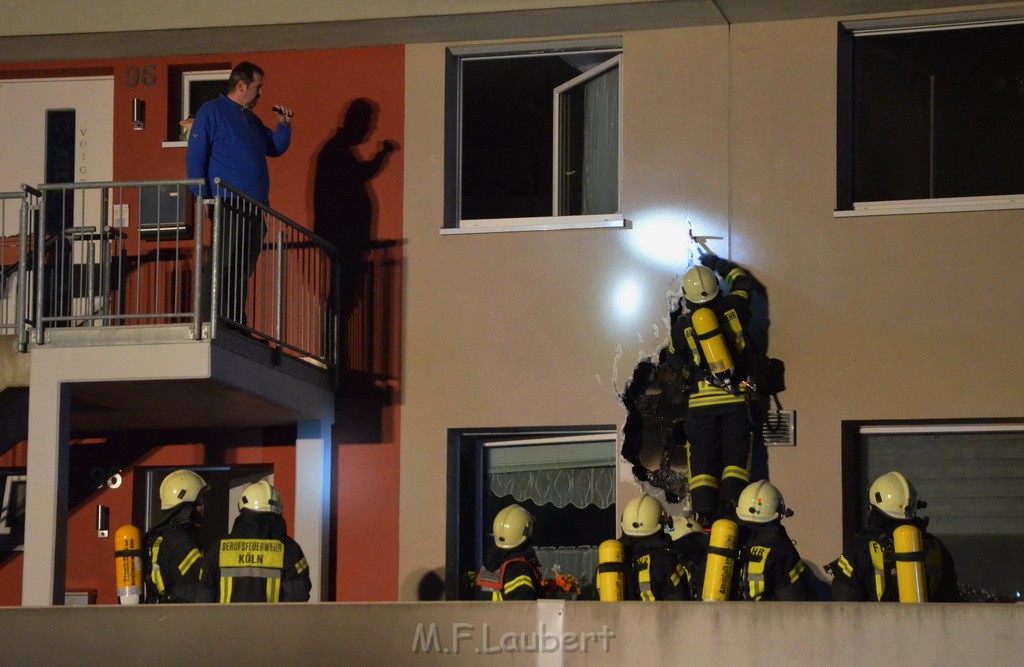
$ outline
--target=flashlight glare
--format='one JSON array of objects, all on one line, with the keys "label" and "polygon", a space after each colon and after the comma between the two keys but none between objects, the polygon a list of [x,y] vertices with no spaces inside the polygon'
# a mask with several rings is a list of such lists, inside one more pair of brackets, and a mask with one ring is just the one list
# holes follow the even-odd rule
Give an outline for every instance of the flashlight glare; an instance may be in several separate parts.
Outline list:
[{"label": "flashlight glare", "polygon": [[638,310],[641,303],[642,294],[639,284],[633,279],[624,279],[619,284],[614,291],[614,307],[617,314],[621,317],[626,317],[634,315]]},{"label": "flashlight glare", "polygon": [[668,213],[663,213],[644,220],[635,222],[630,237],[630,246],[633,251],[651,263],[669,269],[680,270],[689,264],[690,254],[689,224],[681,216]]}]

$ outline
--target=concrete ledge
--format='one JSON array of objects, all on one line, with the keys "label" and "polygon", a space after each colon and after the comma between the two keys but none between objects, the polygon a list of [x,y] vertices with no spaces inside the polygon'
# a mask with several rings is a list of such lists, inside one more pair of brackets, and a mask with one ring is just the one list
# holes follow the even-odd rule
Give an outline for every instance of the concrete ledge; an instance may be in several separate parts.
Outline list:
[{"label": "concrete ledge", "polygon": [[920,606],[862,603],[616,603],[551,601],[538,603],[337,603],[277,605],[192,605],[25,608],[0,609],[1,655],[3,664],[52,664],[109,665],[112,658],[146,665],[180,665],[185,663],[267,665],[312,664],[475,665],[624,665],[628,664],[777,665],[1014,665],[1019,664],[1024,606],[1007,604],[933,604]]}]

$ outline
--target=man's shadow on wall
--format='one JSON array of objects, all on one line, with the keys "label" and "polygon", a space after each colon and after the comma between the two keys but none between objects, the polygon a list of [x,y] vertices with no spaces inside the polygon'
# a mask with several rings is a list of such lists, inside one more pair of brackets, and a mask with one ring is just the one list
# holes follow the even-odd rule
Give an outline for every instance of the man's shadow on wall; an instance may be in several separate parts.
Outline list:
[{"label": "man's shadow on wall", "polygon": [[315,233],[337,247],[340,278],[335,284],[338,292],[337,332],[325,332],[328,344],[336,347],[339,365],[334,442],[364,443],[381,442],[383,437],[383,408],[393,403],[398,373],[391,352],[398,344],[396,327],[398,306],[393,296],[401,261],[399,240],[376,240],[373,233],[377,223],[378,201],[371,182],[387,165],[389,155],[399,147],[394,141],[384,140],[372,159],[362,160],[358,149],[373,134],[380,106],[368,98],[353,99],[341,115],[340,126],[324,143],[316,158],[313,200]]}]

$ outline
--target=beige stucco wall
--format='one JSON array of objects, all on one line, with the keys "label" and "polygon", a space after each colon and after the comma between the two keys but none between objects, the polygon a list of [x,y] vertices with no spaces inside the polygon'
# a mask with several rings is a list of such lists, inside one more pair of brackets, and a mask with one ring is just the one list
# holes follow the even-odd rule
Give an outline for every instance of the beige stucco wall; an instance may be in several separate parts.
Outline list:
[{"label": "beige stucco wall", "polygon": [[[727,215],[727,28],[713,27],[631,33],[624,36],[622,208],[633,230],[587,230],[441,236],[443,196],[443,82],[444,44],[407,47],[406,205],[405,216],[407,276],[405,302],[400,580],[401,599],[413,599],[419,575],[444,565],[447,428],[623,423],[625,412],[617,398],[639,357],[655,353],[667,340],[668,292],[676,286],[685,265],[687,219],[700,233],[723,236]],[[613,305],[617,288],[630,280],[640,287],[641,302],[634,313],[624,317]],[[649,252],[673,246],[678,260],[674,266],[653,261]],[[635,243],[646,240],[648,253],[636,250]],[[667,226],[674,236],[657,235]]]},{"label": "beige stucco wall", "polygon": [[[659,265],[632,248],[665,221],[691,221],[697,234],[726,236],[712,247],[752,269],[770,289],[772,309],[772,353],[788,362],[784,407],[798,411],[798,447],[771,451],[771,473],[797,514],[787,523],[805,558],[820,565],[837,555],[841,545],[840,441],[842,420],[1020,417],[1024,357],[1018,348],[1024,316],[1014,289],[1024,281],[1024,230],[1015,211],[835,219],[836,18],[629,33],[625,35],[622,206],[633,229],[441,236],[443,178],[443,44],[407,48],[406,206],[407,262],[400,552],[400,596],[412,600],[419,575],[444,564],[446,431],[452,427],[621,423],[625,416],[616,396],[637,360],[666,342],[667,291],[674,289],[685,265]],[[646,300],[631,317],[618,318],[608,304],[620,279],[640,280]]]},{"label": "beige stucco wall", "polygon": [[840,545],[840,441],[842,420],[1020,417],[1024,400],[1024,356],[1020,343],[1024,317],[1016,287],[1024,283],[1024,233],[1020,210],[835,219],[836,20],[822,19],[737,26],[732,30],[732,97],[730,107],[731,221],[734,258],[753,267],[771,291],[773,352],[787,361],[788,390],[782,396],[785,406],[798,411],[798,448],[773,451],[772,476],[798,514],[788,523],[802,553],[819,564],[836,556]]}]

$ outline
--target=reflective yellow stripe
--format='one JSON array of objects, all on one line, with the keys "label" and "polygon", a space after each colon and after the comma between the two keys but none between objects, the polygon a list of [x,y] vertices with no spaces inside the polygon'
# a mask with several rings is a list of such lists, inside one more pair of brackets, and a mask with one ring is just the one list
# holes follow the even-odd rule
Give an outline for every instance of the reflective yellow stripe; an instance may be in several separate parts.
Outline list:
[{"label": "reflective yellow stripe", "polygon": [[846,556],[841,556],[837,563],[838,567],[842,570],[843,574],[848,577],[853,577],[853,570],[852,566],[849,562],[845,557]]},{"label": "reflective yellow stripe", "polygon": [[764,569],[771,549],[768,547],[756,546],[750,548],[750,559],[744,564],[744,573],[748,583],[748,595],[751,600],[760,600],[764,593],[765,588],[764,573]]},{"label": "reflective yellow stripe", "polygon": [[233,579],[229,577],[220,577],[220,594],[219,603],[230,603],[232,594]]},{"label": "reflective yellow stripe", "polygon": [[650,571],[651,559],[649,554],[645,554],[637,559],[639,567],[637,574],[638,578],[638,589],[641,601],[657,601],[652,590],[650,580]]},{"label": "reflective yellow stripe", "polygon": [[870,555],[874,571],[877,599],[881,601],[885,592],[885,571],[884,556],[882,548],[878,542],[870,541],[869,544]]},{"label": "reflective yellow stripe", "polygon": [[267,602],[275,603],[279,601],[280,595],[280,579],[277,578],[267,579],[266,590],[266,596]]},{"label": "reflective yellow stripe", "polygon": [[302,558],[296,563],[295,568],[296,572],[300,574],[308,569],[308,564],[305,558]]},{"label": "reflective yellow stripe", "polygon": [[189,552],[185,558],[181,562],[178,567],[179,570],[182,575],[186,574],[191,567],[202,557],[202,554],[197,547]]},{"label": "reflective yellow stripe", "polygon": [[685,568],[681,564],[677,564],[675,570],[671,576],[670,575],[670,580],[673,586],[678,586],[684,578],[688,578],[688,574]]},{"label": "reflective yellow stripe", "polygon": [[793,567],[789,574],[790,582],[795,583],[805,571],[806,567],[802,560]]},{"label": "reflective yellow stripe", "polygon": [[734,309],[730,309],[724,314],[727,325],[727,329],[730,333],[734,344],[738,352],[743,352],[745,348],[745,340],[743,336],[742,327],[737,313]]},{"label": "reflective yellow stripe", "polygon": [[505,583],[503,589],[504,595],[508,596],[516,589],[523,586],[533,589],[534,587],[532,582],[532,578],[528,575],[521,575]]},{"label": "reflective yellow stripe", "polygon": [[163,536],[156,538],[151,550],[151,560],[152,566],[150,578],[160,595],[165,591],[165,586],[158,562],[160,546],[163,540]]},{"label": "reflective yellow stripe", "polygon": [[705,383],[702,380],[698,385],[698,391],[691,395],[688,404],[689,408],[695,408],[738,403],[742,403],[746,401],[745,392],[742,388],[736,393],[731,393],[724,390]]},{"label": "reflective yellow stripe", "polygon": [[686,327],[684,330],[684,334],[687,344],[690,349],[694,364],[694,365],[699,366],[701,361],[698,345],[695,337],[695,333],[693,327]]},{"label": "reflective yellow stripe", "polygon": [[722,479],[734,478],[749,482],[750,478],[750,474],[747,469],[737,466],[727,466],[723,472]]},{"label": "reflective yellow stripe", "polygon": [[151,579],[156,587],[158,592],[158,593],[162,594],[165,590],[165,585],[161,573],[158,569],[154,569],[151,575]]},{"label": "reflective yellow stripe", "polygon": [[747,272],[737,266],[732,269],[729,273],[725,274],[725,282],[730,285],[731,285],[735,282],[738,277],[747,275]]},{"label": "reflective yellow stripe", "polygon": [[689,484],[690,489],[704,487],[719,488],[719,479],[709,474],[701,474],[696,476],[690,477]]},{"label": "reflective yellow stripe", "polygon": [[221,568],[241,568],[274,569],[280,571],[284,566],[284,545],[280,540],[251,538],[229,538],[221,541],[218,559]]}]

